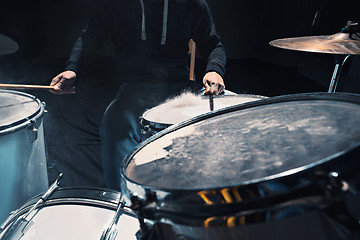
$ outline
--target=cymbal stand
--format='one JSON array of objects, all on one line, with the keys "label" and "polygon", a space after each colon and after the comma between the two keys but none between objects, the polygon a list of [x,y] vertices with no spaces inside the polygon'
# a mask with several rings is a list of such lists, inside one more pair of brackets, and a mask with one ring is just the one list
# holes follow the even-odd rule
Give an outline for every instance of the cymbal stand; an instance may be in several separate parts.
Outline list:
[{"label": "cymbal stand", "polygon": [[[350,56],[350,54],[348,55],[335,55],[335,59],[336,63],[335,68],[333,73],[328,91],[328,93],[334,93],[336,90],[339,78],[340,78],[341,71],[343,66]],[[352,21],[348,21],[346,26],[341,30],[342,33],[346,33],[349,34],[349,38],[352,39],[357,39],[360,37],[359,34],[359,24],[356,22]]]},{"label": "cymbal stand", "polygon": [[334,93],[336,90],[339,78],[340,78],[341,72],[342,69],[345,63],[351,55],[349,54],[350,55],[345,55],[335,56],[336,60],[336,64],[334,70],[331,80],[330,85],[328,91],[328,93]]}]

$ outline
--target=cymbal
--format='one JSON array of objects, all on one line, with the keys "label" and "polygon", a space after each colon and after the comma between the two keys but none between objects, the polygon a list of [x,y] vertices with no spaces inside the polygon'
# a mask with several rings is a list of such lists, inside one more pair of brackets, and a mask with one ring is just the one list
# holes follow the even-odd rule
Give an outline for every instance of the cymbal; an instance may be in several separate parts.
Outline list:
[{"label": "cymbal", "polygon": [[324,53],[336,54],[351,55],[360,55],[360,36],[355,33],[345,33],[341,32],[333,35],[311,36],[299,37],[291,38],[287,38],[274,40],[269,43],[272,46],[285,49],[309,52]]},{"label": "cymbal", "polygon": [[17,43],[15,41],[8,37],[2,34],[0,34],[0,55],[4,55],[13,53],[17,51],[19,47]]}]

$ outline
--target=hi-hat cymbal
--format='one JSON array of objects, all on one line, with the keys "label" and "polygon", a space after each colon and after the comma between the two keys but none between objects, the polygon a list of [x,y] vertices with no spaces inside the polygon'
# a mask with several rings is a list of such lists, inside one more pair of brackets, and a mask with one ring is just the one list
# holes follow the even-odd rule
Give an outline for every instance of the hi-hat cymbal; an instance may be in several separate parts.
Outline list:
[{"label": "hi-hat cymbal", "polygon": [[326,53],[334,54],[353,55],[360,55],[360,37],[358,34],[350,33],[345,33],[341,32],[333,35],[311,36],[288,38],[274,40],[269,43],[272,46],[285,49],[301,51],[309,52]]},{"label": "hi-hat cymbal", "polygon": [[0,34],[0,55],[4,55],[13,53],[17,51],[19,47],[17,43],[15,41],[8,37],[2,34]]}]

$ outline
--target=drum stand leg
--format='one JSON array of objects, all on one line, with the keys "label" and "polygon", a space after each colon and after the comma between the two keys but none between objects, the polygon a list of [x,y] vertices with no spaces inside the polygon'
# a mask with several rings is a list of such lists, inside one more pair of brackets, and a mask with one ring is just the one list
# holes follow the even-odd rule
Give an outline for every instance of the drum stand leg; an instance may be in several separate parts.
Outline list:
[{"label": "drum stand leg", "polygon": [[331,80],[330,85],[328,91],[328,93],[333,93],[337,90],[336,89],[341,72],[342,68],[347,60],[351,55],[346,55],[344,58],[344,55],[341,55],[343,58],[336,56],[336,63],[335,67]]}]

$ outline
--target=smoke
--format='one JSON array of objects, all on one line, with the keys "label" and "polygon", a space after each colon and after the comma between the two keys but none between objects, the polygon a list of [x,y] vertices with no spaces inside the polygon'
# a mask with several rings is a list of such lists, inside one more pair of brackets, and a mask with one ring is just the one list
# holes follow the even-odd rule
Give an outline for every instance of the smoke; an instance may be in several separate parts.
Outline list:
[{"label": "smoke", "polygon": [[167,104],[169,108],[177,108],[182,107],[193,106],[197,104],[201,98],[201,96],[188,91],[189,90],[184,90],[181,94],[177,96],[166,100],[163,104]]}]

